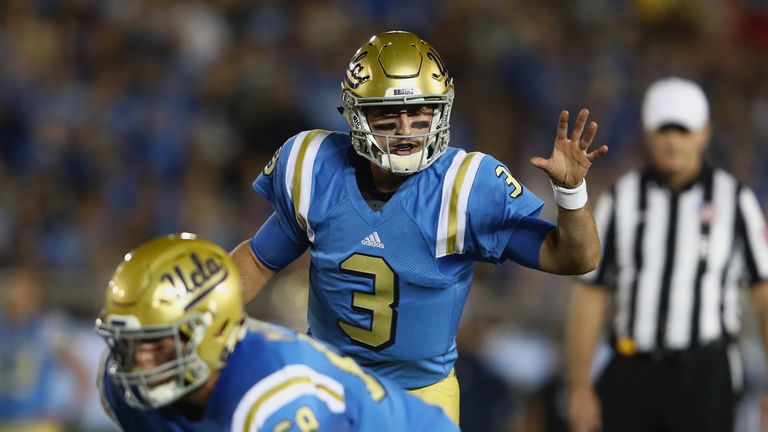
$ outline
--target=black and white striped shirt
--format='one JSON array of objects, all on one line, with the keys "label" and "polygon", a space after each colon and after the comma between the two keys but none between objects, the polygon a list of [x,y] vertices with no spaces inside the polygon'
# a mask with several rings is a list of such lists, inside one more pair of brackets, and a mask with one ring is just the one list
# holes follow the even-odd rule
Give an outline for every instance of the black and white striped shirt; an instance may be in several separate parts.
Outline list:
[{"label": "black and white striped shirt", "polygon": [[601,196],[594,211],[603,247],[601,267],[581,278],[584,282],[598,284],[616,290],[616,314],[612,328],[614,338],[631,340],[638,351],[647,352],[656,349],[682,349],[719,340],[725,340],[737,334],[741,328],[738,286],[768,281],[768,234],[760,206],[754,193],[723,170],[705,166],[698,178],[681,191],[674,192],[648,171],[633,171],[618,180],[611,191]]}]

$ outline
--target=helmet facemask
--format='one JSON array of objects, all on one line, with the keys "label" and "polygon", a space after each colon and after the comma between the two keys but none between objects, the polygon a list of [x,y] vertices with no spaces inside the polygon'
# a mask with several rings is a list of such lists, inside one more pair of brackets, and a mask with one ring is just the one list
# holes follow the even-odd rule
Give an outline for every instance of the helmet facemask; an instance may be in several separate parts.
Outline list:
[{"label": "helmet facemask", "polygon": [[[432,95],[389,98],[359,98],[350,93],[344,93],[343,97],[345,106],[344,115],[350,126],[350,134],[353,146],[357,153],[382,168],[398,175],[409,175],[427,168],[440,156],[446,151],[450,138],[449,121],[453,98],[453,90],[443,95]],[[379,133],[373,132],[366,115],[365,110],[372,107],[393,106],[402,106],[404,105],[427,105],[433,108],[433,115],[429,131],[421,134],[400,135]],[[409,155],[397,155],[392,153],[390,149],[390,142],[403,138],[416,140],[421,143],[421,149]]]},{"label": "helmet facemask", "polygon": [[[108,343],[111,353],[106,365],[107,374],[113,382],[122,392],[124,401],[130,406],[142,410],[158,408],[172,403],[186,395],[204,383],[211,374],[210,367],[197,355],[197,348],[207,332],[211,322],[210,314],[190,314],[179,322],[166,326],[132,328],[124,325],[128,320],[108,318],[108,323],[97,320],[97,333]],[[163,338],[172,338],[176,356],[149,369],[135,371],[136,367],[135,357],[139,344],[143,341],[159,340]]]}]

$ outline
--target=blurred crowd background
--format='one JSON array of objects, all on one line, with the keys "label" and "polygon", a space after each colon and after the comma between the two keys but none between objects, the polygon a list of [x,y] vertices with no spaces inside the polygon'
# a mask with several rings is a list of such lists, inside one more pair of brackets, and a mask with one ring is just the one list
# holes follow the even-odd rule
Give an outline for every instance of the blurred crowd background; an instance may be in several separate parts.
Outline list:
[{"label": "blurred crowd background", "polygon": [[[0,5],[0,355],[0,430],[9,430],[26,418],[40,418],[39,430],[114,430],[101,412],[94,383],[101,344],[91,330],[109,276],[127,251],[157,234],[193,231],[230,249],[256,231],[272,209],[249,187],[277,147],[296,132],[311,128],[348,130],[338,111],[340,82],[352,53],[374,33],[394,29],[414,31],[436,47],[456,80],[456,99],[452,120],[452,145],[493,154],[508,165],[515,176],[549,202],[544,215],[552,221],[555,213],[546,176],[528,164],[529,157],[550,152],[559,109],[588,107],[600,125],[597,142],[610,145],[610,153],[590,171],[590,194],[594,198],[625,170],[643,163],[640,101],[646,85],[660,76],[675,74],[698,80],[710,96],[714,131],[711,159],[754,188],[764,208],[768,207],[768,0],[441,0],[296,0],[1,0]],[[563,431],[561,386],[563,322],[567,306],[569,280],[504,264],[497,267],[480,265],[459,336],[461,360],[457,367],[462,386],[462,427],[468,431]],[[305,330],[307,257],[290,266],[249,309],[254,316]],[[749,381],[739,421],[739,431],[756,432],[754,401],[764,374],[759,341],[748,331],[743,343]]]}]

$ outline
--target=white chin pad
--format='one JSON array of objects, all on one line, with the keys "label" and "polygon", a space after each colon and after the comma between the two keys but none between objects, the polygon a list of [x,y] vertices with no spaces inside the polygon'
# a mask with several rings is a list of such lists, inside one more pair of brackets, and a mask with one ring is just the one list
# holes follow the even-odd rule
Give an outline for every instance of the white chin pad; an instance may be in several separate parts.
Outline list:
[{"label": "white chin pad", "polygon": [[422,154],[424,149],[408,155],[382,154],[381,158],[381,162],[384,167],[388,168],[394,172],[415,172],[417,171],[422,160]]},{"label": "white chin pad", "polygon": [[153,406],[164,406],[171,402],[178,394],[178,383],[174,381],[161,384],[149,389],[148,393],[148,397]]}]

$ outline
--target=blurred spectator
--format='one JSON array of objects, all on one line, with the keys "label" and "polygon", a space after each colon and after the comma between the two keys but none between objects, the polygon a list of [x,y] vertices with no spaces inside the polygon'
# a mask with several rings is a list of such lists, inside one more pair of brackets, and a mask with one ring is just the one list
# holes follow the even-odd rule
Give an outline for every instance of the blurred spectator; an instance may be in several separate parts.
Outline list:
[{"label": "blurred spectator", "polygon": [[[30,268],[12,269],[4,282],[2,309],[0,316],[0,338],[3,342],[0,346],[0,431],[62,431],[67,423],[77,420],[69,415],[79,411],[85,398],[93,392],[92,377],[79,360],[71,345],[66,323],[62,316],[42,310],[43,293],[42,282],[38,273]],[[74,377],[74,387],[70,388],[65,400],[57,399],[56,380],[60,368],[66,368]]]}]

